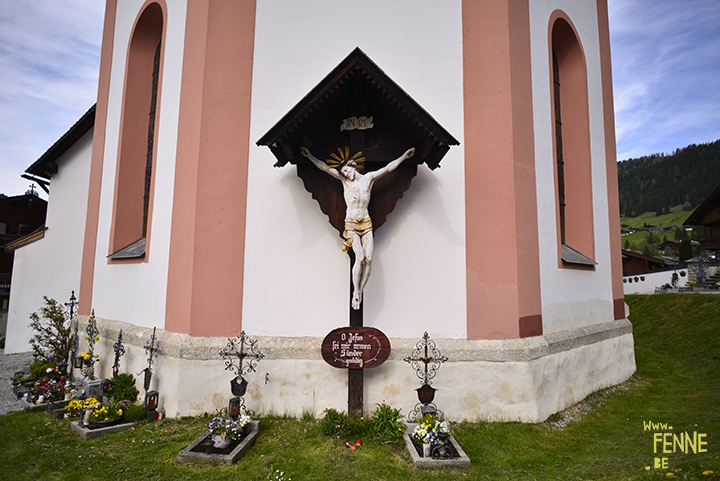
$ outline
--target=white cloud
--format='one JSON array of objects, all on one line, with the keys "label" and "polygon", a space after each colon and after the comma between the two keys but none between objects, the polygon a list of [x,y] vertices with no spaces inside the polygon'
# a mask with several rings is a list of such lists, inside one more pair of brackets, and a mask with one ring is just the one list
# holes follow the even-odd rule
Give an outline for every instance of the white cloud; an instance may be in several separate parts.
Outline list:
[{"label": "white cloud", "polygon": [[679,2],[664,0],[609,0],[611,43],[612,47],[618,157],[622,160],[658,152],[670,152],[691,143],[709,142],[720,138],[720,26],[720,10],[716,0],[698,0]]},{"label": "white cloud", "polygon": [[[608,0],[612,48],[618,160],[659,152],[668,152],[691,143],[709,142],[720,138],[720,11],[717,0]],[[96,96],[104,2],[100,0],[0,0],[0,125],[0,191],[14,196],[25,191],[30,183],[19,176],[95,102]]]},{"label": "white cloud", "polygon": [[29,182],[19,177],[23,171],[60,137],[96,100],[104,2],[97,0],[34,0],[30,2],[0,0],[0,122],[4,126],[0,133],[0,192],[9,195],[19,195],[28,188]]}]

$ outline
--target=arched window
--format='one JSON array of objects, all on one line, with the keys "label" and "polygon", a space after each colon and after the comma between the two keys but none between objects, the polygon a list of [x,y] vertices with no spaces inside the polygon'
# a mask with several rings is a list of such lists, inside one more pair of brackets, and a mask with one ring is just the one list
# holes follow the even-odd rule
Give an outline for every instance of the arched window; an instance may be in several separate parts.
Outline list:
[{"label": "arched window", "polygon": [[141,14],[135,26],[130,42],[125,75],[124,94],[116,177],[113,219],[109,259],[140,259],[144,258],[151,209],[153,160],[155,156],[156,112],[160,71],[161,43],[163,24],[163,9],[156,3],[151,3]]},{"label": "arched window", "polygon": [[583,52],[574,30],[568,21],[559,17],[553,24],[551,37],[553,117],[556,169],[556,192],[558,228],[562,264],[594,266],[594,231],[593,224],[592,191],[587,72]]}]

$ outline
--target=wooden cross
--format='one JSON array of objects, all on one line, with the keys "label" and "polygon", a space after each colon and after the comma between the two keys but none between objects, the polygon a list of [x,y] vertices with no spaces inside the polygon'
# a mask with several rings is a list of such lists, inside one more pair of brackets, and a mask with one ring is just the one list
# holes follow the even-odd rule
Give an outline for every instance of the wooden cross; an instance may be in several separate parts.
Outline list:
[{"label": "wooden cross", "polygon": [[[363,369],[348,368],[348,414],[358,417],[363,417],[363,402],[364,378]],[[360,308],[356,310],[349,306],[350,315],[349,318],[349,327],[363,327],[363,310],[364,300],[360,303]],[[352,268],[355,261],[355,257],[352,249],[348,250],[351,259],[350,274],[350,299],[352,299],[353,286],[352,279]]]}]

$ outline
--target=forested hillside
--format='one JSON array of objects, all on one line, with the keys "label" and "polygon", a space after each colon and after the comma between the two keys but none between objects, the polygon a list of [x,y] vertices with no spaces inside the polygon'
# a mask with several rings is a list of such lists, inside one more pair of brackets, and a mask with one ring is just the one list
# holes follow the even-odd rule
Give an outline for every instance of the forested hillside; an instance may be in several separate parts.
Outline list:
[{"label": "forested hillside", "polygon": [[688,203],[686,209],[695,207],[705,199],[720,183],[720,140],[699,145],[693,144],[681,149],[677,149],[672,155],[656,154],[618,162],[619,199],[621,215],[625,217],[634,217],[646,212],[656,212],[658,216],[669,212],[670,207]]}]

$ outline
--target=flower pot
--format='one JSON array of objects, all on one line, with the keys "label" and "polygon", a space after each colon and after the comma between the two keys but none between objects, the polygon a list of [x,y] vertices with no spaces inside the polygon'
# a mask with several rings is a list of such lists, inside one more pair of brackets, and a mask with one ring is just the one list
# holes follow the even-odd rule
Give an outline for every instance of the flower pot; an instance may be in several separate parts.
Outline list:
[{"label": "flower pot", "polygon": [[124,415],[122,415],[117,418],[110,420],[105,421],[101,421],[91,420],[88,428],[93,429],[108,427],[120,424],[124,421]]},{"label": "flower pot", "polygon": [[223,438],[223,436],[219,435],[213,435],[212,438],[211,438],[214,444],[214,447],[219,449],[223,449],[227,447],[232,443],[233,439],[227,436]]},{"label": "flower pot", "polygon": [[423,457],[430,457],[431,455],[431,447],[432,447],[430,443],[423,443]]}]

